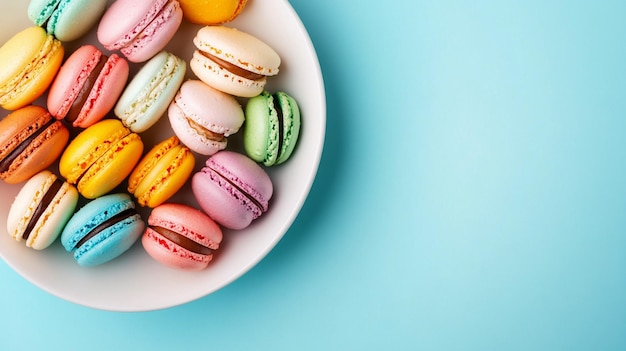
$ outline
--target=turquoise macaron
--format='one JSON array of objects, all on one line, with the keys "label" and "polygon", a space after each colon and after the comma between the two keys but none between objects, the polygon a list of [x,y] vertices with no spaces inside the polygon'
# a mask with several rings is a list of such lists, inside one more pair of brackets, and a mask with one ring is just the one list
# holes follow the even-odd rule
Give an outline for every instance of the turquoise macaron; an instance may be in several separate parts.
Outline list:
[{"label": "turquoise macaron", "polygon": [[30,20],[38,26],[45,27],[48,33],[54,36],[61,41],[73,41],[85,35],[99,20],[103,14],[107,4],[107,0],[31,0],[28,7],[27,13]]},{"label": "turquoise macaron", "polygon": [[299,106],[294,98],[284,92],[277,92],[272,94],[264,90],[260,95],[249,99],[245,108],[245,121],[243,129],[243,138],[244,150],[250,158],[267,166],[279,165],[287,160],[294,151],[299,136],[301,125],[301,118]]},{"label": "turquoise macaron", "polygon": [[61,242],[66,251],[73,252],[74,258],[80,266],[95,266],[108,262],[126,252],[137,240],[143,232],[145,224],[135,208],[135,204],[127,193],[118,193],[103,196],[90,201],[74,214],[67,223],[61,234]]}]

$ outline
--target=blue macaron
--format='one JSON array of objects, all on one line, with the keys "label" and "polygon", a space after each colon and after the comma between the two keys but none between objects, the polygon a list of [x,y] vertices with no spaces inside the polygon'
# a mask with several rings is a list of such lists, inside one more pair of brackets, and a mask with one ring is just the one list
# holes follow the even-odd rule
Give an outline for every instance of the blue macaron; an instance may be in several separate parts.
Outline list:
[{"label": "blue macaron", "polygon": [[54,35],[59,41],[72,41],[81,37],[89,31],[99,20],[104,12],[107,4],[107,0],[31,0],[28,9],[28,17],[38,26],[45,26],[48,33]]},{"label": "blue macaron", "polygon": [[85,205],[71,217],[61,234],[61,243],[68,252],[73,252],[74,258],[80,266],[95,266],[110,261],[128,250],[137,240],[143,232],[145,225],[141,217],[137,212],[135,204],[127,193],[123,193],[106,195],[95,199]]}]

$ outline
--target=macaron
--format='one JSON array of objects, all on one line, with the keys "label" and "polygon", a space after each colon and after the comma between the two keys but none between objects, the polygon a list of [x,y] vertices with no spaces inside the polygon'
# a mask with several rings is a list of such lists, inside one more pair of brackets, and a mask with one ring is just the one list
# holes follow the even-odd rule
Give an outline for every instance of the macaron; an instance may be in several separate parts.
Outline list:
[{"label": "macaron", "polygon": [[250,158],[267,166],[277,165],[286,161],[292,154],[298,139],[301,123],[299,106],[293,97],[283,92],[278,92],[273,95],[265,91],[259,95],[248,100],[245,110],[245,123],[243,131],[243,143],[245,151]]},{"label": "macaron", "polygon": [[107,0],[31,0],[28,7],[27,13],[32,22],[37,26],[46,27],[48,33],[55,36],[59,41],[73,41],[83,36],[93,27],[103,14],[107,4]]},{"label": "macaron", "polygon": [[142,206],[147,206],[153,208],[163,203],[180,190],[189,178],[194,168],[195,162],[195,158],[193,154],[186,146],[182,145],[176,136],[172,136],[155,145],[141,160],[130,175],[128,181],[128,191],[136,197],[138,203]]},{"label": "macaron", "polygon": [[47,98],[47,106],[52,115],[58,119],[64,119],[76,127],[85,128],[99,121],[111,111],[125,87],[129,74],[129,66],[126,60],[116,54],[104,55],[99,49],[92,45],[83,45],[70,55],[60,69],[50,88]]},{"label": "macaron", "polygon": [[180,26],[183,17],[179,2],[175,0],[117,0],[108,8],[102,17],[97,30],[97,39],[107,50],[112,51],[118,50],[132,62],[145,62],[163,49],[172,38]]},{"label": "macaron", "polygon": [[269,202],[273,193],[273,186],[270,178],[263,168],[256,162],[244,155],[233,151],[223,150],[208,158],[204,167],[192,176],[192,190],[196,200],[204,212],[220,225],[232,229],[244,229],[268,210]]},{"label": "macaron", "polygon": [[126,252],[139,238],[143,232],[145,224],[136,209],[135,204],[127,193],[105,195],[91,201],[77,211],[68,221],[61,234],[61,242],[66,251],[73,253],[73,257],[80,266],[95,266],[108,262]]},{"label": "macaron", "polygon": [[183,82],[186,71],[186,62],[175,55],[168,52],[162,51],[144,64],[124,90],[114,109],[114,113],[128,128],[137,133],[145,131],[157,122],[165,113],[170,103]]},{"label": "macaron", "polygon": [[31,177],[23,186],[15,198],[10,208],[7,219],[7,232],[18,242],[24,241],[26,246],[38,250],[44,249],[51,245],[61,233],[62,229],[73,214],[78,201],[78,192],[72,185],[63,181],[50,171],[44,170]]},{"label": "macaron", "polygon": [[52,82],[62,63],[64,55],[64,49],[62,43],[49,34],[42,27],[34,26],[25,29],[16,34],[0,48],[0,107],[9,110],[14,110],[32,103],[46,91]]},{"label": "macaron", "polygon": [[7,183],[13,184],[25,181],[37,173],[52,165],[60,156],[68,142],[70,133],[63,123],[54,119],[44,107],[30,105],[14,111],[0,121],[0,178]]},{"label": "macaron", "polygon": [[212,260],[215,252],[219,249],[223,236],[221,228],[209,217],[201,211],[187,205],[172,203],[165,203],[153,209],[148,219],[148,224],[141,239],[142,245],[147,253],[158,262],[167,266],[183,270],[196,271],[205,269]]},{"label": "macaron", "polygon": [[191,150],[203,155],[211,155],[218,151],[227,148],[227,137],[237,132],[244,122],[244,112],[238,101],[231,95],[222,92],[213,88],[198,80],[189,80],[184,82],[169,107],[168,112],[169,121],[173,130],[183,143],[187,145]]},{"label": "macaron", "polygon": [[190,62],[190,68],[198,78],[213,87],[226,93],[241,97],[252,97],[261,93],[266,85],[267,77],[278,74],[281,60],[276,51],[264,42],[252,35],[234,28],[223,26],[206,26],[199,29],[193,40],[196,49]]},{"label": "macaron", "polygon": [[222,24],[234,20],[243,10],[248,0],[179,0],[183,13],[184,18],[191,23],[207,25],[213,25]]},{"label": "macaron", "polygon": [[108,193],[125,180],[131,172],[141,157],[143,150],[143,143],[139,135],[132,132],[116,119],[105,119],[80,132],[69,144],[61,156],[59,163],[60,174],[71,184],[76,185],[79,193],[88,199],[93,199]]}]

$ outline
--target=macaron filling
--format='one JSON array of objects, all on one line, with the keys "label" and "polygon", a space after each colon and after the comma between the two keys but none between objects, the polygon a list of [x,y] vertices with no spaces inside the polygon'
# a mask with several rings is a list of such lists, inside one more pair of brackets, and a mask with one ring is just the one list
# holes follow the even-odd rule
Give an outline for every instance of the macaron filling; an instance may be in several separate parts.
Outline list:
[{"label": "macaron filling", "polygon": [[283,111],[277,95],[275,94],[273,98],[274,109],[276,110],[278,117],[278,148],[280,154],[283,150],[283,146],[285,130]]},{"label": "macaron filling", "polygon": [[[37,127],[37,123],[33,126],[29,126],[27,131],[32,133],[27,137],[16,147],[7,154],[5,158],[0,161],[0,173],[7,172],[10,168],[12,164],[31,144],[35,140],[57,121],[48,116],[46,117],[50,118],[45,124],[38,128]],[[32,131],[33,128],[37,128],[36,130]]]},{"label": "macaron filling", "polygon": [[22,235],[22,239],[27,240],[33,230],[39,219],[44,213],[49,205],[53,200],[61,188],[64,183],[59,179],[55,179],[48,189],[30,218]]},{"label": "macaron filling", "polygon": [[169,229],[163,227],[157,226],[150,226],[150,228],[172,242],[178,245],[191,252],[203,255],[212,255],[217,248],[210,248],[203,245],[183,235]]},{"label": "macaron filling", "polygon": [[84,106],[87,102],[89,100],[90,94],[96,83],[101,72],[104,68],[106,64],[108,57],[104,55],[101,55],[97,63],[90,72],[85,79],[79,91],[76,95],[74,100],[65,117],[66,120],[71,123],[77,120],[82,111]]},{"label": "macaron filling", "polygon": [[85,235],[79,240],[76,243],[70,250],[78,249],[91,239],[93,238],[103,231],[117,223],[121,222],[134,216],[138,214],[135,208],[129,208],[119,213],[118,213],[104,221],[92,229]]},{"label": "macaron filling", "polygon": [[259,80],[265,77],[265,75],[249,71],[231,63],[217,57],[205,51],[199,50],[200,54],[208,59],[212,61],[216,64],[221,68],[237,76],[242,77],[246,79],[253,80]]}]

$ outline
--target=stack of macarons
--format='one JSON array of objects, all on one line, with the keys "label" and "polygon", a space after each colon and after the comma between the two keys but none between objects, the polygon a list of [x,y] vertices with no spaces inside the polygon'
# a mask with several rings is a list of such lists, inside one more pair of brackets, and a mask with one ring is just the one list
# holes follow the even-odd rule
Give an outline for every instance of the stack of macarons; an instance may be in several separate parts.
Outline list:
[{"label": "stack of macarons", "polygon": [[[280,56],[273,48],[252,34],[224,25],[241,15],[247,0],[30,0],[27,14],[34,25],[17,33],[0,47],[0,107],[9,112],[0,122],[0,181],[21,186],[8,215],[7,228],[10,236],[34,249],[45,249],[58,239],[80,266],[100,265],[118,257],[140,240],[146,253],[159,263],[183,270],[200,270],[206,268],[221,245],[223,229],[238,230],[246,228],[269,209],[275,186],[265,168],[281,164],[289,159],[296,146],[300,130],[300,110],[294,98],[284,92],[271,93],[265,90],[267,81],[279,73]],[[165,49],[184,20],[198,27],[189,44],[195,46],[189,63]],[[172,134],[156,141],[144,139],[143,135],[166,115]],[[174,203],[169,200],[185,186],[195,195],[190,203]],[[229,136],[241,133],[240,145],[228,146]],[[79,42],[90,32],[94,32],[98,42]]]}]

